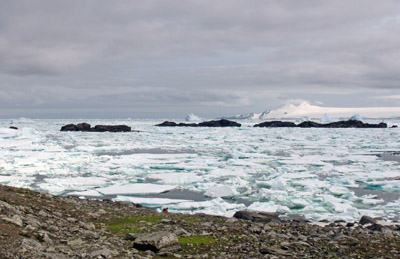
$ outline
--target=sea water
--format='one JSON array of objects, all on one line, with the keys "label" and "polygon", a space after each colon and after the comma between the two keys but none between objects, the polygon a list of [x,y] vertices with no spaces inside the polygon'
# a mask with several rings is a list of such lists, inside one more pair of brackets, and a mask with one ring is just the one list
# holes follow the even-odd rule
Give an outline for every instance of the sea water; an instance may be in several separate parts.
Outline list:
[{"label": "sea water", "polygon": [[[316,222],[321,219],[355,221],[363,215],[382,217],[389,220],[398,220],[400,213],[400,166],[399,162],[400,142],[400,130],[396,128],[376,129],[262,128],[253,128],[254,121],[240,121],[242,128],[198,128],[154,127],[160,120],[34,120],[22,119],[0,120],[0,183],[60,195],[75,195],[86,198],[109,198],[120,201],[129,201],[160,209],[168,206],[169,211],[191,213],[200,212],[219,215],[231,216],[237,210],[276,212],[288,217],[297,215]],[[60,132],[61,125],[84,122],[92,124],[124,124],[139,132],[120,133],[72,132]],[[398,123],[393,119],[389,125]],[[15,125],[18,130],[8,128]]]}]

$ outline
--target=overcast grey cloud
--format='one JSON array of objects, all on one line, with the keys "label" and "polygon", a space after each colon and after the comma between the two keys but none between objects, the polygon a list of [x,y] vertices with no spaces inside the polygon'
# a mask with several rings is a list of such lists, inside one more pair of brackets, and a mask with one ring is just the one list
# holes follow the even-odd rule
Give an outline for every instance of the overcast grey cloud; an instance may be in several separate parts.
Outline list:
[{"label": "overcast grey cloud", "polygon": [[301,99],[322,105],[342,107],[400,106],[400,0],[349,0],[343,1],[305,0],[248,1],[242,0],[194,1],[78,0],[61,1],[57,0],[18,0],[10,1],[2,0],[0,4],[0,118],[21,116],[38,117],[181,117],[191,112],[208,117],[274,109],[291,99]]}]

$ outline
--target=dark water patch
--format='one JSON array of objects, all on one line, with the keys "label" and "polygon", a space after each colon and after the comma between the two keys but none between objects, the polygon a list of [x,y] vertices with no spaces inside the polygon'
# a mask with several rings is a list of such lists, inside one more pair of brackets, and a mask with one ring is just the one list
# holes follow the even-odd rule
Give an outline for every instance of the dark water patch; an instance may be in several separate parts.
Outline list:
[{"label": "dark water patch", "polygon": [[385,204],[396,200],[400,199],[400,193],[398,192],[390,192],[381,190],[380,187],[373,188],[373,186],[367,185],[363,187],[356,187],[358,188],[353,187],[349,187],[350,190],[354,191],[354,194],[358,197],[360,197],[366,195],[376,195],[376,199],[383,199]]},{"label": "dark water patch", "polygon": [[376,156],[381,159],[385,161],[394,161],[400,163],[400,152],[396,152],[398,151],[394,152],[385,152],[381,154],[377,154]]},{"label": "dark water patch", "polygon": [[205,192],[199,192],[183,189],[174,189],[167,192],[159,194],[156,196],[151,196],[154,198],[161,198],[180,199],[196,201],[205,201],[206,199],[204,193]]},{"label": "dark water patch", "polygon": [[153,148],[155,149],[138,149],[126,150],[118,152],[119,151],[111,152],[96,152],[95,155],[101,156],[105,155],[110,156],[119,156],[137,154],[198,154],[198,153],[192,150],[170,150],[158,148]]}]

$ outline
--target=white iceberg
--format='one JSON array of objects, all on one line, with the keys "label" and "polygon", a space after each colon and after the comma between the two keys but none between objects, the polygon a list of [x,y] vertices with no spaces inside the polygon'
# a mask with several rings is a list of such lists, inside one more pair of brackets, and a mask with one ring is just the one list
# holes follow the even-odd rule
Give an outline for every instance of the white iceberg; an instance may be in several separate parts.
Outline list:
[{"label": "white iceberg", "polygon": [[163,185],[147,183],[135,183],[133,184],[119,185],[115,185],[103,188],[101,188],[95,189],[99,192],[105,195],[127,194],[143,194],[158,193],[162,193],[176,188],[176,186],[174,185]]},{"label": "white iceberg", "polygon": [[216,186],[208,189],[205,194],[207,196],[215,198],[220,197],[230,197],[234,196],[238,194],[236,190],[235,191],[232,187],[226,186]]},{"label": "white iceberg", "polygon": [[190,122],[200,122],[204,120],[200,117],[192,113],[190,113],[186,116],[185,121]]}]

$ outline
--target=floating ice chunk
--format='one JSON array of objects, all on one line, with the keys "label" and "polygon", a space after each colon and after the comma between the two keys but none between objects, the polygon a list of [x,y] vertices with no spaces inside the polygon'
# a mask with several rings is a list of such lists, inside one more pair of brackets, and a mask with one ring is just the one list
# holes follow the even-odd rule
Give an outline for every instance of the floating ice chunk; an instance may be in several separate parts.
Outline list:
[{"label": "floating ice chunk", "polygon": [[173,189],[177,187],[174,185],[163,185],[147,183],[133,183],[135,184],[117,185],[110,186],[108,187],[95,189],[99,192],[105,195],[127,194],[141,194],[158,193],[162,193]]},{"label": "floating ice chunk", "polygon": [[286,213],[290,211],[290,210],[288,207],[275,204],[273,201],[269,201],[271,202],[255,202],[250,205],[247,209],[251,211],[258,211],[272,213],[277,213],[275,212],[282,213]]},{"label": "floating ice chunk", "polygon": [[0,128],[0,138],[6,139],[7,138],[12,138],[16,137],[19,133],[18,130],[6,128]]},{"label": "floating ice chunk", "polygon": [[162,174],[152,174],[148,176],[150,177],[148,178],[161,180],[163,183],[168,184],[183,184],[194,183],[203,181],[203,177],[196,175],[198,174],[192,173],[164,173]]},{"label": "floating ice chunk", "polygon": [[190,113],[186,116],[185,121],[190,122],[199,122],[204,120],[200,117],[192,113]]},{"label": "floating ice chunk", "polygon": [[323,195],[322,198],[324,203],[330,207],[335,213],[341,213],[346,212],[353,209],[352,203],[350,201],[343,199],[337,198],[331,195]]},{"label": "floating ice chunk", "polygon": [[377,199],[377,195],[367,194],[368,195],[363,195],[361,198],[361,202],[364,204],[370,205],[374,205],[379,203],[383,203],[385,201],[382,199]]},{"label": "floating ice chunk", "polygon": [[207,196],[215,198],[218,197],[230,197],[234,196],[238,194],[238,192],[231,187],[229,186],[216,186],[208,189],[205,194]]},{"label": "floating ice chunk", "polygon": [[222,215],[230,217],[238,210],[242,210],[245,209],[245,205],[241,204],[229,203],[220,198],[217,198],[209,201],[195,202],[184,202],[176,204],[172,204],[169,208],[171,210],[184,210],[185,212],[204,213],[215,215]]},{"label": "floating ice chunk", "polygon": [[177,199],[159,198],[150,198],[140,197],[122,196],[118,195],[117,197],[112,200],[117,201],[126,201],[131,202],[137,204],[141,204],[145,206],[154,207],[166,206],[172,204],[180,203],[185,202],[190,202],[190,200]]},{"label": "floating ice chunk", "polygon": [[341,195],[349,193],[349,190],[347,188],[338,186],[333,186],[329,188],[329,190],[332,194],[337,195]]},{"label": "floating ice chunk", "polygon": [[85,191],[78,191],[67,193],[67,195],[78,196],[87,196],[91,197],[102,196],[102,194],[95,190],[89,190]]}]

